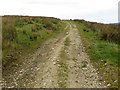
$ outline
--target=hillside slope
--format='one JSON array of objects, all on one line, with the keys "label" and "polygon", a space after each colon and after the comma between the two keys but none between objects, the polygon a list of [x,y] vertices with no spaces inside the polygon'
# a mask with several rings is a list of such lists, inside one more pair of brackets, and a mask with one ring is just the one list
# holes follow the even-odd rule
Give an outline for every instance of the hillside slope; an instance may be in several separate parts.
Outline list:
[{"label": "hillside slope", "polygon": [[68,31],[63,33],[65,34],[58,35],[56,38],[50,39],[44,43],[32,54],[26,56],[26,58],[22,58],[27,62],[24,62],[23,66],[19,67],[14,73],[15,74],[7,75],[5,77],[5,87],[14,87],[21,88],[19,87],[28,88],[72,88],[99,88],[106,87],[105,85],[104,87],[104,82],[99,81],[98,73],[97,72],[94,68],[90,61],[89,57],[85,51],[85,47],[84,49],[81,39],[81,38],[75,24],[68,22],[66,22],[67,24],[66,28],[63,30]]},{"label": "hillside slope", "polygon": [[88,22],[81,20],[73,20],[75,21],[70,20],[64,21],[56,18],[48,17],[43,17],[11,16],[3,16],[3,41],[2,46],[3,54],[3,58],[2,60],[3,64],[2,68],[3,72],[3,87],[16,88],[108,88],[106,87],[113,88],[118,88],[118,62],[119,64],[118,57],[118,42],[119,33],[116,25],[108,25],[96,23]]}]

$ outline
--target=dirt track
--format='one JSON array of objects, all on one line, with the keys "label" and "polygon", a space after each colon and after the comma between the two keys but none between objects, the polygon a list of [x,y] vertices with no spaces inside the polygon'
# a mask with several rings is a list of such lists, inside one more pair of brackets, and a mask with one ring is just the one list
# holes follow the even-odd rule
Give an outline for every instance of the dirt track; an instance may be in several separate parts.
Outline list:
[{"label": "dirt track", "polygon": [[[85,49],[82,44],[81,38],[78,30],[74,24],[69,22],[68,23],[68,27],[67,25],[66,29],[69,29],[65,36],[59,36],[59,37],[54,39],[50,39],[50,40],[45,42],[42,46],[38,48],[38,50],[31,55],[29,55],[24,59],[26,59],[24,65],[20,68],[19,68],[17,72],[11,76],[12,78],[13,83],[8,82],[8,85],[5,86],[10,87],[17,87],[42,88],[64,88],[62,87],[69,88],[101,88],[105,87],[103,83],[99,81],[98,74],[90,62],[90,61],[89,57],[85,51]],[[62,50],[64,50],[67,57],[66,59],[64,58],[63,60],[62,57],[60,55]],[[64,43],[67,38],[71,39],[70,40],[70,43],[67,47]],[[60,63],[61,61],[63,62],[67,69],[64,72],[64,69]],[[65,72],[65,77],[64,75],[62,76],[58,74],[64,74]],[[66,85],[61,85],[61,83],[65,84]]]}]

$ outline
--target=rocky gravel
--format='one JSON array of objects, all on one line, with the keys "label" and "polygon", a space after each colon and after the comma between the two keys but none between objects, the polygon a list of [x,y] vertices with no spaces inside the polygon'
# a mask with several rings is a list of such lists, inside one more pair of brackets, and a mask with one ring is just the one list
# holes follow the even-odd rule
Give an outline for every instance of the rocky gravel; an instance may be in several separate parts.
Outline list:
[{"label": "rocky gravel", "polygon": [[[65,52],[68,58],[65,60],[64,60],[67,65],[68,70],[69,72],[64,71],[63,73],[65,73],[69,76],[67,76],[65,81],[66,83],[66,88],[105,88],[104,82],[99,80],[98,74],[97,70],[95,70],[90,61],[89,57],[85,51],[85,47],[83,47],[83,46],[80,35],[78,30],[74,24],[68,22],[68,24],[66,28],[64,29],[69,29],[64,36],[58,36],[57,38],[49,39],[34,52],[31,54],[22,59],[25,59],[23,65],[18,65],[17,68],[14,73],[8,76],[7,75],[3,81],[3,87],[14,88],[12,87],[23,88],[63,88],[59,86],[59,77],[58,75],[61,65],[57,63],[61,61],[60,56],[61,51],[64,47],[68,47],[65,50]],[[65,46],[64,43],[67,37],[68,38],[70,39],[70,44],[69,46]]]}]

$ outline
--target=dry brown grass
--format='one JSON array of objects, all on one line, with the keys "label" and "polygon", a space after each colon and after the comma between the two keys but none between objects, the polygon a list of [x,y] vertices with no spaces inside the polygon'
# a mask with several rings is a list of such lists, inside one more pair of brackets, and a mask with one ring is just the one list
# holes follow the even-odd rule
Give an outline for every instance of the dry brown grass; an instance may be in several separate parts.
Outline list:
[{"label": "dry brown grass", "polygon": [[97,34],[98,34],[98,35],[101,39],[106,40],[110,42],[119,43],[120,42],[119,37],[120,39],[120,35],[119,26],[114,24],[105,24],[93,22],[83,21],[85,20],[76,20],[74,21],[78,21],[82,23],[88,27]]}]

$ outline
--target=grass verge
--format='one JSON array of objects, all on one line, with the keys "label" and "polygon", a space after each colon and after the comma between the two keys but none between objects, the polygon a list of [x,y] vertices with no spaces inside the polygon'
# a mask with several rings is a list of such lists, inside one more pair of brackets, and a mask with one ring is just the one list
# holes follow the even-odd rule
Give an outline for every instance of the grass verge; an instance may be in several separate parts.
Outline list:
[{"label": "grass verge", "polygon": [[[118,86],[118,62],[119,64],[118,59],[118,45],[114,43],[110,43],[104,40],[101,40],[98,35],[94,32],[92,30],[81,23],[79,22],[72,22],[76,24],[77,28],[78,28],[83,41],[84,45],[86,48],[86,50],[90,57],[91,61],[95,67],[96,68],[97,68],[100,73],[99,76],[101,77],[100,81],[105,81],[107,86],[110,88],[118,88],[119,84]],[[88,31],[85,31],[86,30]]]},{"label": "grass verge", "polygon": [[[64,28],[66,27],[66,23],[65,23],[60,20],[52,18],[47,18],[37,17],[39,18],[31,17],[22,17],[16,16],[18,17],[13,17],[9,16],[11,17],[3,17],[3,36],[3,50],[2,55],[3,53],[2,64],[3,73],[6,74],[14,72],[15,66],[16,68],[20,66],[24,63],[24,59],[23,58],[29,54],[31,54],[32,53],[46,41],[50,38],[55,38],[59,35],[67,31]],[[7,21],[12,21],[13,19],[13,22],[9,22]],[[12,25],[8,25],[11,23],[12,23]],[[21,20],[18,19],[20,18]],[[13,36],[14,34],[14,38]],[[17,20],[19,21],[16,21]]]}]

